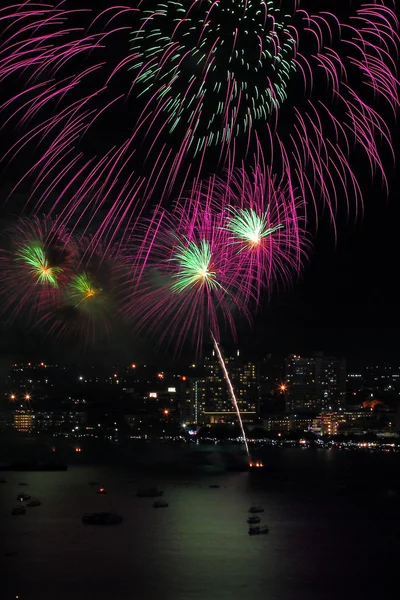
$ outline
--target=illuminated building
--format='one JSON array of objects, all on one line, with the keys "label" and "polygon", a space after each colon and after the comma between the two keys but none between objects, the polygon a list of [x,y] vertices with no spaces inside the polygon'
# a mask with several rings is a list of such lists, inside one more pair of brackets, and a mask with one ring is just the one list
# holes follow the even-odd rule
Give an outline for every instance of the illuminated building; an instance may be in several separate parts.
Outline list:
[{"label": "illuminated building", "polygon": [[345,360],[325,356],[321,353],[317,353],[312,357],[304,357],[297,355],[290,355],[285,362],[285,403],[286,411],[291,413],[300,410],[318,411],[344,406],[346,395],[346,364]]},{"label": "illuminated building", "polygon": [[179,393],[179,419],[182,424],[188,424],[192,423],[197,422],[195,398],[195,394],[193,386],[193,382],[190,378],[186,377],[181,378]]},{"label": "illuminated building", "polygon": [[[202,423],[227,423],[236,422],[236,415],[226,383],[221,372],[221,368],[214,350],[212,348],[205,356],[203,367],[204,376],[195,381],[192,387],[192,400],[194,411],[195,422]],[[242,361],[239,349],[232,352],[224,352],[224,359],[231,378],[238,402],[239,407],[243,420],[253,422],[257,414],[259,399],[259,388],[255,365],[248,361]]]},{"label": "illuminated building", "polygon": [[22,410],[17,410],[13,411],[13,426],[17,431],[22,432],[28,433],[32,431],[33,425],[33,416],[34,414],[32,410],[26,410],[20,409]]},{"label": "illuminated building", "polygon": [[87,416],[85,412],[71,411],[35,411],[33,418],[33,427],[36,432],[53,431],[51,430],[68,432],[82,425],[86,422]]},{"label": "illuminated building", "polygon": [[389,394],[400,393],[400,365],[392,364],[385,362],[381,363],[374,363],[364,366],[362,371],[364,383],[364,389],[376,394]]},{"label": "illuminated building", "polygon": [[311,417],[307,415],[283,415],[279,416],[272,416],[265,420],[264,419],[263,425],[266,430],[270,432],[273,431],[289,432],[290,431],[306,431],[310,429],[312,425],[313,421]]},{"label": "illuminated building", "polygon": [[344,410],[340,409],[336,411],[324,411],[313,420],[312,430],[317,434],[333,436],[339,434],[347,435],[352,433],[357,434],[365,433],[369,431],[380,431],[386,429],[391,429],[391,424],[389,414],[378,415],[369,408],[364,409]]}]

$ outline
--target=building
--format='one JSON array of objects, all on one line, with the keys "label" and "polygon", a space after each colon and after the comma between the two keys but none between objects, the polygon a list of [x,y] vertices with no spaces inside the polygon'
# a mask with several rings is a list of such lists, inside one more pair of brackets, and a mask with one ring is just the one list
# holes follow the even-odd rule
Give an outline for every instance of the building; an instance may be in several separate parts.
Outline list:
[{"label": "building", "polygon": [[340,409],[336,411],[324,411],[313,420],[312,429],[315,433],[332,436],[339,434],[347,435],[386,430],[392,430],[391,414],[380,414],[367,407],[365,408],[358,408],[351,410]]},{"label": "building", "polygon": [[[192,392],[193,413],[195,422],[204,424],[209,423],[230,423],[236,421],[236,411],[233,405],[231,395],[214,348],[212,348],[205,356],[202,376],[193,381]],[[237,349],[233,352],[225,352],[224,361],[230,376],[242,417],[244,421],[253,421],[257,415],[259,400],[259,386],[257,378],[257,372],[255,364],[249,361],[243,361],[239,350]]]},{"label": "building", "polygon": [[263,421],[264,428],[269,432],[279,432],[300,431],[304,432],[310,430],[313,423],[313,418],[309,415],[298,415],[295,414],[291,415],[282,415],[272,416]]},{"label": "building", "polygon": [[30,433],[33,428],[33,418],[34,414],[32,410],[27,410],[22,409],[13,411],[13,426],[17,431],[26,433]]},{"label": "building", "polygon": [[400,393],[400,366],[396,364],[392,364],[385,362],[380,363],[372,363],[363,367],[362,371],[364,383],[364,389],[374,394],[383,395],[392,394],[392,395]]},{"label": "building", "polygon": [[318,412],[327,409],[333,409],[344,405],[346,397],[346,360],[325,356],[320,352],[311,357],[304,357],[297,355],[289,355],[285,362],[285,406],[287,412],[291,413],[301,410],[306,410]]},{"label": "building", "polygon": [[81,426],[86,422],[87,418],[86,412],[70,411],[64,411],[60,410],[58,411],[35,411],[33,415],[33,422],[32,427],[37,432],[55,431],[62,432],[72,432]]}]

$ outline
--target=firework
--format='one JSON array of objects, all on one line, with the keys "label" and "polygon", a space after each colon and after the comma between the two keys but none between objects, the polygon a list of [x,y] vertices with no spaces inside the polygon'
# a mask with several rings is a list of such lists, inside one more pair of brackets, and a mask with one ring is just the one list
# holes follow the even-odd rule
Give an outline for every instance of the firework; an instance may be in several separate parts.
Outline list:
[{"label": "firework", "polygon": [[56,288],[58,287],[58,277],[62,272],[62,268],[49,265],[49,259],[44,248],[44,244],[35,240],[34,242],[19,249],[16,253],[16,260],[22,262],[28,269],[38,284],[48,284]]},{"label": "firework", "polygon": [[[353,147],[365,156],[373,177],[379,171],[385,183],[381,141],[391,149],[390,115],[398,109],[396,63],[398,46],[397,21],[390,0],[371,0],[366,4],[340,2],[340,20],[336,0],[312,14],[300,0],[244,0],[140,1],[135,8],[115,6],[100,12],[69,7],[69,1],[46,5],[29,1],[3,8],[0,17],[4,32],[0,52],[0,79],[13,95],[5,96],[1,107],[5,124],[18,125],[19,137],[6,155],[11,159],[34,146],[37,152],[23,178],[35,177],[31,197],[40,211],[45,204],[62,215],[62,222],[101,219],[99,230],[102,239],[109,230],[111,238],[130,227],[157,186],[162,197],[170,192],[179,195],[187,177],[199,177],[205,158],[232,169],[258,141],[273,171],[285,173],[307,203],[317,206],[322,197],[334,218],[339,197],[359,202],[362,193],[350,158]],[[109,123],[118,117],[130,133],[110,142],[107,148],[97,138],[105,123],[112,139]],[[95,157],[86,148],[102,148]]]},{"label": "firework", "polygon": [[202,345],[203,337],[209,330],[219,340],[221,321],[234,331],[234,321],[236,312],[250,319],[249,310],[245,303],[239,281],[234,278],[235,265],[233,248],[226,242],[222,213],[214,213],[210,205],[199,202],[197,197],[191,202],[181,202],[169,213],[160,209],[155,214],[151,222],[144,225],[144,234],[136,261],[133,278],[139,282],[132,300],[131,316],[140,327],[157,335],[160,343],[168,339],[178,350],[189,337],[199,352]]},{"label": "firework", "polygon": [[256,162],[256,166],[248,171],[243,168],[235,170],[225,178],[213,178],[205,193],[212,194],[212,200],[215,210],[223,210],[225,217],[223,226],[227,235],[227,243],[233,247],[237,269],[241,273],[242,287],[258,301],[263,287],[269,294],[282,286],[287,289],[300,271],[309,247],[309,237],[306,231],[306,221],[301,197],[285,178],[279,178],[262,164]]},{"label": "firework", "polygon": [[294,62],[296,41],[288,26],[289,18],[272,2],[241,0],[226,0],[222,2],[211,0],[194,0],[188,3],[181,1],[158,2],[144,2],[140,28],[133,34],[132,45],[134,83],[149,93],[168,115],[168,126],[171,132],[182,126],[195,153],[200,152],[208,145],[229,143],[233,137],[245,135],[256,121],[267,121],[287,97],[287,86],[296,67]]},{"label": "firework", "polygon": [[133,267],[134,279],[139,285],[133,297],[132,315],[142,328],[155,330],[161,343],[167,336],[179,347],[190,335],[198,351],[201,347],[203,336],[209,330],[218,342],[220,335],[220,322],[224,323],[234,333],[236,315],[241,315],[250,321],[250,314],[259,301],[262,288],[266,289],[269,296],[283,283],[286,287],[299,272],[307,249],[307,238],[301,213],[302,203],[293,190],[258,164],[249,176],[243,168],[226,174],[225,178],[212,177],[191,187],[189,192],[183,195],[170,213],[160,208],[156,210],[153,219],[136,232],[139,247]]},{"label": "firework", "polygon": [[374,106],[380,100],[384,115],[398,109],[396,62],[398,43],[398,24],[392,7],[382,0],[373,0],[356,9],[349,3],[340,9],[343,22],[335,15],[336,1],[314,14],[306,11],[301,1],[226,0],[222,2],[212,0],[166,1],[143,0],[141,4],[141,25],[132,36],[132,59],[129,64],[134,77],[133,91],[149,99],[149,109],[158,132],[164,129],[182,140],[179,155],[186,152],[204,157],[210,146],[216,145],[229,155],[230,165],[238,153],[245,154],[254,136],[260,140],[270,163],[290,171],[290,176],[301,190],[315,202],[324,199],[334,216],[339,187],[348,199],[361,199],[360,189],[350,161],[350,147],[357,146],[365,152],[373,176],[377,169],[385,177],[378,144],[382,139],[390,144],[390,128]]},{"label": "firework", "polygon": [[96,245],[96,251],[88,253],[87,249],[91,246],[90,239],[84,236],[77,239],[78,255],[74,265],[74,270],[63,289],[59,303],[55,308],[44,315],[42,322],[52,333],[63,338],[72,338],[86,346],[108,338],[111,334],[113,329],[119,325],[123,319],[124,294],[130,293],[126,288],[126,277],[128,272],[124,267],[124,262],[120,259],[115,251],[108,250],[99,244]]},{"label": "firework", "polygon": [[20,317],[30,317],[36,321],[42,312],[57,304],[60,298],[61,291],[72,271],[77,249],[68,231],[58,226],[54,221],[47,217],[41,219],[34,217],[20,219],[17,225],[6,232],[5,241],[6,247],[1,250],[2,280],[1,294],[2,298],[2,308],[11,320]]}]

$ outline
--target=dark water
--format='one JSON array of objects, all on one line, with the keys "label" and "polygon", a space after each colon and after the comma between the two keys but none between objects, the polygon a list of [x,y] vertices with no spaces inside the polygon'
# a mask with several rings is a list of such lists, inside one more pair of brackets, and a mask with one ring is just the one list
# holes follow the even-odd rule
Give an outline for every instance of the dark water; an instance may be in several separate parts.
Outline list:
[{"label": "dark water", "polygon": [[[218,472],[211,468],[186,474],[164,472],[152,475],[120,467],[76,466],[60,473],[2,473],[8,483],[0,485],[1,599],[40,600],[131,600],[152,598],[162,600],[301,600],[305,599],[330,600],[399,598],[398,576],[400,549],[399,457],[394,455],[365,455],[327,451],[284,450],[269,455],[270,472],[257,476],[247,473]],[[80,522],[84,512],[114,510],[125,516],[123,525],[107,528],[85,527]],[[248,537],[247,510],[251,504],[262,504],[266,510],[262,520],[271,527],[268,536]],[[163,489],[170,508],[154,510],[151,499],[137,499],[136,489],[156,484]],[[25,516],[16,517],[9,514],[19,492],[29,493],[43,501],[42,507],[29,509]],[[87,482],[91,480],[101,481],[109,493],[100,497]],[[29,487],[19,487],[19,481],[27,481]],[[219,489],[208,488],[213,483],[221,484]],[[18,552],[12,556],[5,556],[5,552]]]}]

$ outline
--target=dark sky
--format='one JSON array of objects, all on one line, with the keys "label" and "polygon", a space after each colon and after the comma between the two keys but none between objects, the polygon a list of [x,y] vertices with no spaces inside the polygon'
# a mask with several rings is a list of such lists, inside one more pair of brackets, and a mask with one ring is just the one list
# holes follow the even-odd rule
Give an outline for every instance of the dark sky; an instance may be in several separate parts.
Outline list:
[{"label": "dark sky", "polygon": [[258,339],[257,346],[286,351],[303,352],[315,349],[353,358],[400,358],[399,340],[400,328],[399,301],[399,263],[400,255],[398,226],[400,217],[399,194],[399,171],[392,168],[390,177],[391,191],[389,200],[377,185],[366,188],[364,200],[364,214],[355,225],[342,217],[337,220],[338,239],[335,246],[334,232],[327,222],[322,224],[316,238],[315,246],[303,275],[290,294],[281,299],[272,300],[270,308],[264,307],[256,319],[254,330]]},{"label": "dark sky", "polygon": [[[282,296],[264,300],[251,330],[239,322],[239,343],[255,354],[297,352],[320,350],[353,358],[400,358],[398,346],[400,327],[398,294],[399,262],[400,256],[398,231],[400,219],[399,190],[400,170],[385,159],[390,189],[389,199],[376,182],[373,186],[367,177],[361,180],[364,196],[364,214],[354,223],[353,214],[349,220],[343,210],[337,218],[337,241],[332,227],[327,219],[322,219],[309,260],[299,281],[295,283],[291,292]],[[2,326],[0,351],[5,362],[12,356],[37,354],[39,358],[54,353],[54,344],[50,339],[29,331],[21,324],[10,329]],[[110,346],[96,348],[95,360],[119,354],[130,360],[133,355],[154,356],[152,343],[141,342],[135,336],[119,335]],[[15,176],[14,171],[3,169],[0,187],[3,194]],[[355,157],[357,174],[362,173],[365,166],[359,157]],[[15,202],[12,207],[8,206],[6,222],[10,221],[10,212],[18,212],[18,206]],[[400,147],[398,130],[394,140],[394,148]],[[107,138],[107,130],[103,130],[100,135]],[[118,128],[118,123],[110,122],[113,128]],[[164,360],[162,351],[159,360]],[[309,5],[320,3],[309,1]],[[122,118],[120,126],[125,124]],[[56,344],[59,353],[61,348]]]}]

